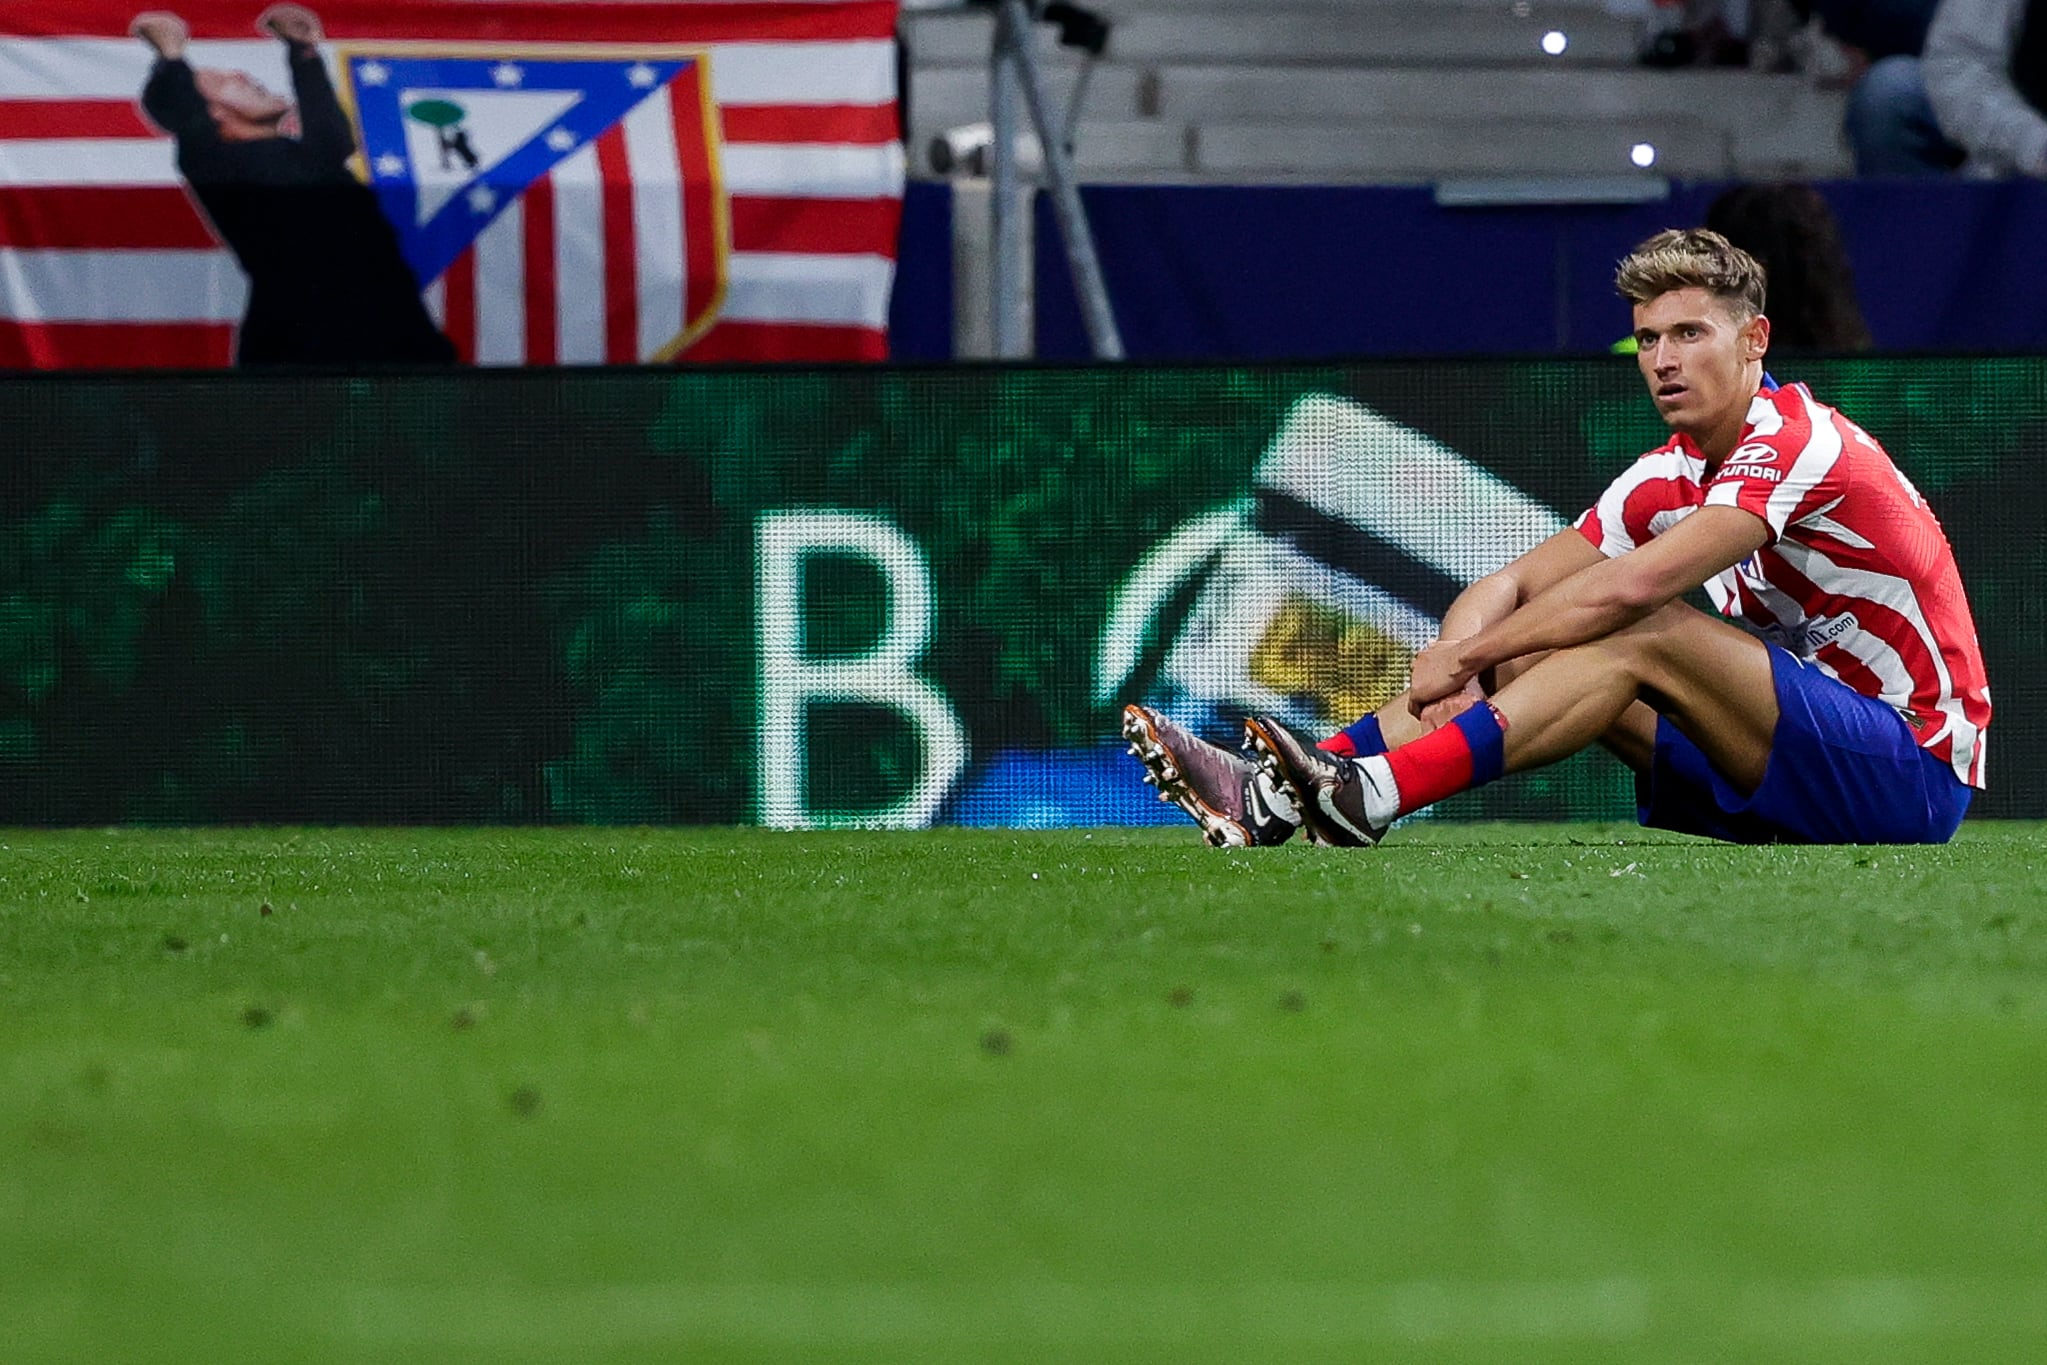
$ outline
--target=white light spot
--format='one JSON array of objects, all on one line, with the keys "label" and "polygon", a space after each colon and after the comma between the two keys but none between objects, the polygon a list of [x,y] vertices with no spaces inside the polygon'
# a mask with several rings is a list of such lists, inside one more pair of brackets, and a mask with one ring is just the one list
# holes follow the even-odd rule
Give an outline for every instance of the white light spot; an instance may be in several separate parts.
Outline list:
[{"label": "white light spot", "polygon": [[566,129],[558,127],[546,134],[546,144],[552,150],[558,152],[566,152],[573,149],[576,144],[574,135]]},{"label": "white light spot", "polygon": [[380,178],[398,178],[404,174],[406,167],[404,158],[394,153],[386,153],[376,159],[376,173]]},{"label": "white light spot", "polygon": [[492,69],[492,78],[496,85],[503,88],[517,87],[523,80],[523,69],[517,65],[509,62],[503,62]]},{"label": "white light spot", "polygon": [[1630,159],[1635,166],[1646,169],[1654,165],[1657,158],[1657,151],[1652,143],[1641,142],[1633,145],[1630,151]]},{"label": "white light spot", "polygon": [[1568,36],[1560,30],[1550,30],[1544,34],[1541,40],[1542,49],[1547,55],[1558,56],[1565,52],[1569,44]]},{"label": "white light spot", "polygon": [[490,187],[483,185],[478,185],[467,194],[467,201],[473,212],[480,214],[490,213],[496,205],[496,196]]},{"label": "white light spot", "polygon": [[656,81],[657,73],[653,68],[645,63],[639,63],[628,69],[628,80],[633,87],[643,89],[651,87]]},{"label": "white light spot", "polygon": [[389,69],[378,61],[366,61],[357,70],[357,78],[360,84],[366,87],[379,87],[385,85],[389,77]]}]

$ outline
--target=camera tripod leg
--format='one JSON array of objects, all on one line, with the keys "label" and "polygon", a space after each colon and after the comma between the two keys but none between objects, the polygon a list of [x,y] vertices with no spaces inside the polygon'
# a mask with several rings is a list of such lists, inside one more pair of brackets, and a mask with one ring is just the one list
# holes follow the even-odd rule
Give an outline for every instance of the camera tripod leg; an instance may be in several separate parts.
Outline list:
[{"label": "camera tripod leg", "polygon": [[989,277],[995,357],[1002,359],[1026,358],[1031,354],[1030,203],[1023,195],[1018,142],[1023,69],[1008,54],[1031,39],[1028,18],[1016,19],[1006,2],[997,8],[991,64],[991,141],[989,151],[992,253]]},{"label": "camera tripod leg", "polygon": [[995,247],[993,282],[997,355],[1014,358],[1027,352],[1022,330],[1021,233],[1027,230],[1027,216],[1016,192],[1018,184],[1016,98],[1021,95],[1042,149],[1047,182],[1092,348],[1097,359],[1124,359],[1125,351],[1110,305],[1094,240],[1076,182],[1066,140],[1069,130],[1054,122],[1036,56],[1031,47],[1031,12],[1024,0],[1002,0],[997,15],[993,68],[991,169]]}]

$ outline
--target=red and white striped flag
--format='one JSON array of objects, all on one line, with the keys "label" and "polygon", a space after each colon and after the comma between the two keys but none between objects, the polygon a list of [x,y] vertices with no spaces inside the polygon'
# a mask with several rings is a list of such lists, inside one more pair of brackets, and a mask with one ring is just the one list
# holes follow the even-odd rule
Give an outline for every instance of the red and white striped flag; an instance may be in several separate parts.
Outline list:
[{"label": "red and white striped flag", "polygon": [[[315,5],[327,35],[321,51],[358,145],[357,174],[375,190],[433,315],[466,359],[485,364],[883,359],[905,164],[896,132],[895,0],[794,0],[538,3],[528,0],[335,0]],[[144,117],[137,102],[154,55],[127,31],[141,0],[72,0],[0,13],[0,366],[225,365],[248,293],[244,275],[181,181],[172,140]],[[273,91],[292,89],[284,45],[254,30],[264,0],[186,0],[191,66],[245,71]]]}]

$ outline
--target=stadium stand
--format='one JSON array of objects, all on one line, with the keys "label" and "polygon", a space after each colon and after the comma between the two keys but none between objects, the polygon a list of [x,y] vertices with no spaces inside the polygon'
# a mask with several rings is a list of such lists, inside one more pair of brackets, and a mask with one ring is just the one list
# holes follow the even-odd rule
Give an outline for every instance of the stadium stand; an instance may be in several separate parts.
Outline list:
[{"label": "stadium stand", "polygon": [[[1104,0],[1095,7],[1116,25],[1108,53],[1091,76],[1079,126],[1077,165],[1084,179],[1130,183],[1423,183],[1461,176],[1658,174],[1688,179],[1838,176],[1851,169],[1840,135],[1842,96],[1798,75],[1703,67],[1668,72],[1639,65],[1636,23],[1597,5],[1418,0],[1292,0],[1253,6],[1234,0]],[[908,14],[913,173],[931,174],[925,150],[945,129],[986,120],[990,20],[985,14]],[[1080,63],[1046,32],[1039,35],[1055,98],[1066,100]],[[1653,166],[1638,168],[1636,147],[1655,147]]]}]

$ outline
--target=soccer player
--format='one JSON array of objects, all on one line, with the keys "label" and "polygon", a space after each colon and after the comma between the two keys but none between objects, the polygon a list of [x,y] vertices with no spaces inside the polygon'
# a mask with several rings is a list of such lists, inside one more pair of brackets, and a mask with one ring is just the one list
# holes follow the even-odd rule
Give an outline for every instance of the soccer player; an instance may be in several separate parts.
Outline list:
[{"label": "soccer player", "polygon": [[[1753,259],[1710,230],[1670,230],[1650,238],[1619,264],[1617,287],[1632,304],[1639,369],[1674,438],[1632,464],[1576,523],[1467,589],[1446,613],[1440,638],[1415,657],[1408,691],[1320,747],[1268,716],[1246,721],[1247,759],[1205,742],[1148,707],[1126,707],[1124,731],[1152,780],[1219,844],[1273,844],[1301,827],[1318,843],[1374,845],[1397,818],[1471,787],[1601,743],[1634,769],[1643,824],[1742,842],[1930,843],[1950,838],[1983,780],[1990,699],[1975,628],[1948,540],[1923,499],[1871,436],[1799,385],[1778,385],[1762,368],[1770,337],[1763,272]],[[1721,613],[1749,624],[1747,631],[1677,600],[1702,584]]]}]

